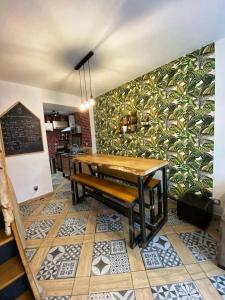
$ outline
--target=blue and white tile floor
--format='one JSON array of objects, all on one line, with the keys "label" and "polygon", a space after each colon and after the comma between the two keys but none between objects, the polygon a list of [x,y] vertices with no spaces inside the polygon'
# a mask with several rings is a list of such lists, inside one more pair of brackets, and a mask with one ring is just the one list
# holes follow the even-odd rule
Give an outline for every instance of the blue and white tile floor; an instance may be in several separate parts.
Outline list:
[{"label": "blue and white tile floor", "polygon": [[26,254],[32,270],[44,291],[44,300],[170,300],[210,300],[225,299],[225,272],[216,266],[216,244],[218,235],[216,222],[211,224],[209,230],[203,231],[182,221],[177,218],[174,203],[169,204],[169,219],[166,227],[163,227],[159,234],[142,250],[137,246],[134,250],[129,249],[127,219],[90,197],[76,206],[72,206],[71,195],[69,188],[69,181],[58,173],[53,182],[58,185],[53,197],[35,201],[20,208],[24,219],[26,238]]}]

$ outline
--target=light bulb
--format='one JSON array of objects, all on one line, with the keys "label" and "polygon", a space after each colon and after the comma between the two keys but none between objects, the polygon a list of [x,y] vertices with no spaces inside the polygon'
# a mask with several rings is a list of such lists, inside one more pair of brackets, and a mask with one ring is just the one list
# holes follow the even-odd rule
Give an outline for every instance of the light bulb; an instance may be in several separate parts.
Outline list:
[{"label": "light bulb", "polygon": [[85,109],[85,104],[83,103],[81,103],[80,108],[81,111],[84,111]]},{"label": "light bulb", "polygon": [[85,108],[88,109],[89,107],[89,101],[85,101]]},{"label": "light bulb", "polygon": [[93,106],[95,105],[95,101],[92,95],[89,100],[90,105]]}]

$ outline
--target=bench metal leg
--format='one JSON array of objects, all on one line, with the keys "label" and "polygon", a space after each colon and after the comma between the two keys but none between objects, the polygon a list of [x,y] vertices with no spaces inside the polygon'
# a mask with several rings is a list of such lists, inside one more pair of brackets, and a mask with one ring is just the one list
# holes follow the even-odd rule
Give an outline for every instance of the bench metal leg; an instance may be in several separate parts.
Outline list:
[{"label": "bench metal leg", "polygon": [[144,178],[141,176],[139,176],[138,179],[138,185],[139,203],[140,218],[141,234],[141,239],[142,247],[144,247],[146,242],[146,232],[145,215],[145,207],[144,190]]},{"label": "bench metal leg", "polygon": [[135,232],[134,225],[133,210],[134,206],[132,202],[132,205],[131,203],[128,209],[129,226],[129,237],[130,247],[133,249],[135,245],[134,240],[135,242]]},{"label": "bench metal leg", "polygon": [[165,166],[162,170],[163,186],[163,212],[165,220],[169,219],[168,218],[168,201],[167,196],[168,198],[167,193],[167,170]]},{"label": "bench metal leg", "polygon": [[72,179],[71,181],[71,185],[72,199],[72,204],[75,205],[75,196],[74,187],[74,183]]},{"label": "bench metal leg", "polygon": [[78,184],[75,180],[74,184],[75,194],[75,204],[77,204],[79,200],[78,186]]},{"label": "bench metal leg", "polygon": [[161,189],[161,185],[160,183],[157,187],[158,204],[158,218],[160,219],[162,216],[162,202]]},{"label": "bench metal leg", "polygon": [[154,188],[152,188],[152,190],[151,188],[149,192],[150,202],[150,220],[151,224],[154,224],[155,222],[155,205],[154,201],[155,203],[154,196]]},{"label": "bench metal leg", "polygon": [[85,187],[86,186],[82,185],[82,196],[80,197],[84,197],[85,195]]}]

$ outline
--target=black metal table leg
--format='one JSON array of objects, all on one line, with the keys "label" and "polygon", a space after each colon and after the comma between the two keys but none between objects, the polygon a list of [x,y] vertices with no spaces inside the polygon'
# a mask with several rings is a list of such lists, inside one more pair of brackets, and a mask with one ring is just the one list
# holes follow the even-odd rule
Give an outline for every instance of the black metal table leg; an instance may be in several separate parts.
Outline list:
[{"label": "black metal table leg", "polygon": [[162,170],[163,187],[163,210],[164,218],[168,219],[168,201],[167,197],[168,199],[167,191],[168,187],[167,186],[167,168],[165,167],[163,167]]},{"label": "black metal table leg", "polygon": [[[79,173],[82,174],[82,165],[80,161],[79,164]],[[82,198],[85,194],[85,188],[83,184],[82,187]]]},{"label": "black metal table leg", "polygon": [[[79,201],[79,195],[78,188],[78,184],[75,180],[74,185],[74,189],[75,203],[76,205]],[[76,162],[74,162],[74,174],[75,176],[77,171],[76,168]]]},{"label": "black metal table leg", "polygon": [[79,168],[79,172],[81,175],[82,171],[82,167],[81,162],[78,163]]},{"label": "black metal table leg", "polygon": [[132,248],[133,250],[135,243],[134,244],[135,239],[134,222],[133,213],[133,208],[134,206],[132,202],[128,208],[128,212],[129,226],[129,236],[131,250]]},{"label": "black metal table leg", "polygon": [[71,180],[71,185],[72,199],[72,203],[74,206],[76,202],[75,199],[75,192],[74,183],[72,179]]},{"label": "black metal table leg", "polygon": [[138,179],[138,184],[139,202],[140,219],[141,235],[141,241],[142,247],[144,247],[146,242],[146,232],[145,215],[145,211],[144,188],[144,178],[141,176],[139,176]]}]

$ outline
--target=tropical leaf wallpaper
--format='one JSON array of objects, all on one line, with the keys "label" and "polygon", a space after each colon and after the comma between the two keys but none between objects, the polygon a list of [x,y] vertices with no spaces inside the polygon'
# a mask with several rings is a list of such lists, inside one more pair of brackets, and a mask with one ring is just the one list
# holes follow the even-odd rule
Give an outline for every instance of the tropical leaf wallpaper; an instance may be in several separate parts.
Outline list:
[{"label": "tropical leaf wallpaper", "polygon": [[[162,159],[169,160],[168,176],[169,180],[169,193],[172,198],[178,198],[188,191],[210,194],[212,190],[214,122],[215,76],[214,44],[210,44],[142,76],[98,97],[94,113],[96,134],[97,148],[98,153]],[[121,117],[136,109],[138,118],[138,127],[136,133],[120,133]],[[141,115],[147,111],[150,115],[150,126],[146,128],[141,127]]]}]

